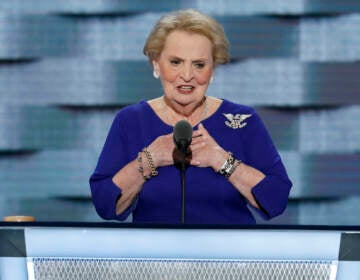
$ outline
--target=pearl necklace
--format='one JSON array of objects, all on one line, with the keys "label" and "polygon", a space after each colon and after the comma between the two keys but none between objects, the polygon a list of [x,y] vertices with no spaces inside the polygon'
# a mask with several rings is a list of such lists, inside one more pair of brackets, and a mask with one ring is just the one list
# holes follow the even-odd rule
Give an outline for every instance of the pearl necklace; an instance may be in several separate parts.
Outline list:
[{"label": "pearl necklace", "polygon": [[[165,117],[168,123],[169,124],[173,125],[173,123],[170,119],[168,112],[167,106],[165,102],[164,96],[162,96],[162,110]],[[206,117],[208,113],[208,100],[206,96],[203,102],[204,104],[204,108],[203,110],[200,118],[198,122],[196,123],[199,123],[206,118]],[[188,121],[188,118],[185,117],[184,119]]]}]

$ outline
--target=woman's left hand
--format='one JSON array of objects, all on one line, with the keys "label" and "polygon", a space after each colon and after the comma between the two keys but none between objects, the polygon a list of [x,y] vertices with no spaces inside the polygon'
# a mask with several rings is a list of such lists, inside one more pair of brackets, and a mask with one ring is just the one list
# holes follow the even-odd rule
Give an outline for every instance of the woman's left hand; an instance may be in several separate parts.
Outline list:
[{"label": "woman's left hand", "polygon": [[190,145],[192,156],[190,163],[191,165],[195,165],[201,167],[212,167],[216,171],[220,169],[220,168],[227,158],[228,154],[211,136],[201,123],[198,125],[198,130],[194,131],[191,145]]}]

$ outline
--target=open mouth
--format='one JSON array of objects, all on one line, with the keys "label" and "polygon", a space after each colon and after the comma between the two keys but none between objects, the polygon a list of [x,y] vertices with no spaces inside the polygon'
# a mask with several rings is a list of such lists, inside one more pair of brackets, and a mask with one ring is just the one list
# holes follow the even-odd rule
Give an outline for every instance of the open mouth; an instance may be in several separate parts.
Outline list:
[{"label": "open mouth", "polygon": [[182,86],[178,86],[177,89],[181,92],[185,93],[189,93],[193,91],[195,88],[194,86],[188,85],[184,85]]}]

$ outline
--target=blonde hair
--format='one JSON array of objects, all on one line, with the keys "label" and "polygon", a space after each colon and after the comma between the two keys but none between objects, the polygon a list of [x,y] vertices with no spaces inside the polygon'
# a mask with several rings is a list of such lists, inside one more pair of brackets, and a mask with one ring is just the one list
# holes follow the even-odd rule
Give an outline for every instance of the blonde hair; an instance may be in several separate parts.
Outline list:
[{"label": "blonde hair", "polygon": [[230,59],[229,50],[229,43],[222,27],[216,20],[204,14],[192,9],[188,9],[186,10],[181,10],[169,13],[160,18],[150,33],[143,49],[143,53],[148,57],[150,62],[157,59],[160,55],[164,47],[167,36],[173,31],[178,30],[190,32],[202,35],[208,38],[212,42],[213,58],[215,65],[227,63]]}]

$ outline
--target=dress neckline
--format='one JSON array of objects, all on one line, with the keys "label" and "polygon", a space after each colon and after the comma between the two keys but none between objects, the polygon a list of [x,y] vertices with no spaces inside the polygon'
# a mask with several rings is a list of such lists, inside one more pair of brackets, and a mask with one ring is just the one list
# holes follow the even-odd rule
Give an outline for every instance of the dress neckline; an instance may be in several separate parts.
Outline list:
[{"label": "dress neckline", "polygon": [[[147,100],[143,100],[142,102],[146,104],[145,105],[159,121],[163,124],[168,127],[173,128],[174,126],[167,123],[162,119],[159,116],[155,111],[150,105]],[[206,122],[211,119],[216,115],[217,115],[220,110],[221,110],[224,105],[225,101],[224,99],[218,98],[222,101],[221,102],[219,106],[214,113],[205,118],[200,122],[196,124],[193,128],[197,127],[200,123],[202,123]]]}]

